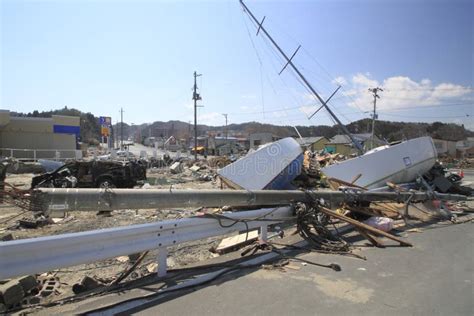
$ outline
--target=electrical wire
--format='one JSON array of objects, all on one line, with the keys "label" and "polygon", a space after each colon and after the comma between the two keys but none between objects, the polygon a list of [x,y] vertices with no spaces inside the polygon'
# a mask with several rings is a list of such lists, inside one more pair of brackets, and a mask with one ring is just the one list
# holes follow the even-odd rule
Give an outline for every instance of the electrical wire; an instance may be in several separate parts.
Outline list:
[{"label": "electrical wire", "polygon": [[313,202],[309,205],[301,203],[297,203],[295,207],[297,219],[297,232],[314,248],[329,252],[350,252],[350,245],[337,235],[335,235],[327,229],[324,223],[325,217],[318,209],[319,202],[313,198],[310,194],[307,194]]}]

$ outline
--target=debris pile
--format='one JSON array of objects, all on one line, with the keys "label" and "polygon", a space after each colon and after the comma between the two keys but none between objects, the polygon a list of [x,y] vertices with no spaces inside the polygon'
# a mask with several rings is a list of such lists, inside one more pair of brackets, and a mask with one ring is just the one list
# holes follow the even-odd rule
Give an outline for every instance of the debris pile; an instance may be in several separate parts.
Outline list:
[{"label": "debris pile", "polygon": [[[305,240],[312,251],[362,257],[356,252],[359,245],[353,237],[362,237],[375,247],[385,247],[390,240],[402,246],[411,246],[410,242],[396,234],[400,230],[419,232],[418,223],[430,224],[440,220],[448,220],[454,223],[463,223],[472,209],[468,203],[457,200],[457,194],[472,195],[472,189],[464,186],[458,174],[448,172],[438,164],[411,183],[394,183],[386,180],[381,188],[368,189],[357,182],[366,175],[365,170],[349,170],[356,175],[347,180],[326,176],[322,169],[333,166],[342,166],[351,159],[339,154],[304,152],[290,140],[283,139],[253,152],[232,164],[230,158],[216,157],[195,161],[185,158],[150,160],[147,179],[141,190],[122,190],[133,195],[117,204],[112,200],[120,195],[120,190],[107,185],[106,190],[88,189],[92,192],[102,192],[96,204],[92,199],[77,205],[122,205],[116,209],[104,211],[109,217],[97,217],[96,212],[79,212],[70,217],[64,209],[70,204],[57,200],[55,205],[63,214],[64,218],[55,218],[48,212],[30,214],[5,218],[17,224],[1,227],[1,239],[6,242],[14,238],[26,238],[153,222],[168,219],[178,219],[196,216],[213,219],[219,222],[226,219],[226,212],[251,210],[272,206],[292,206],[295,213],[293,221],[283,222],[282,227],[270,225],[264,239],[260,231],[248,229],[226,238],[215,237],[169,247],[169,254],[166,260],[169,267],[179,268],[217,256],[224,255],[240,250],[243,257],[259,252],[273,252],[279,255],[278,260],[264,268],[283,270],[299,259],[283,255],[283,250],[295,247],[291,244],[274,241],[274,237],[292,237],[291,231]],[[37,285],[29,290],[18,286],[19,282],[4,281],[0,288],[2,308],[10,310],[52,299],[62,299],[68,295],[108,289],[112,286],[143,278],[158,271],[157,252],[150,249],[134,256],[122,256],[78,266],[71,270],[60,269],[34,278]],[[233,188],[244,188],[247,195],[243,203],[228,203],[227,198],[219,198],[219,203],[212,205],[192,204],[193,200],[204,201],[197,192],[190,198],[183,199],[186,203],[157,211],[162,199],[154,199],[153,208],[148,209],[142,204],[130,206],[133,198],[151,196],[158,189],[164,189],[171,199],[178,199],[178,193],[185,193],[187,189],[214,189],[216,194],[238,192],[233,190],[218,190],[218,177]],[[3,198],[28,211],[32,209],[31,190],[19,190],[12,184],[0,192]],[[301,194],[296,199],[255,203],[264,192],[272,193]],[[289,189],[292,185],[300,189],[291,191],[258,191],[279,188]],[[341,266],[303,262],[338,270]],[[49,194],[49,189],[41,189],[33,195]],[[61,181],[70,177],[78,178],[74,175],[64,175]],[[403,228],[409,223],[416,226],[409,229]],[[63,187],[72,187],[80,185],[59,185]],[[343,198],[334,200],[335,195]],[[256,219],[247,219],[245,223]]]}]

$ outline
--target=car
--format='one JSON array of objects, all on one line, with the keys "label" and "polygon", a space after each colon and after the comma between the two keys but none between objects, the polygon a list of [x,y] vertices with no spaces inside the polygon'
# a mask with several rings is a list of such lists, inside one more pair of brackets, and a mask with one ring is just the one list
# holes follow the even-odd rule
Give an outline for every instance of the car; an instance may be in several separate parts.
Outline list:
[{"label": "car", "polygon": [[89,188],[132,188],[140,182],[146,180],[146,164],[141,161],[118,162],[116,161],[75,161],[67,163],[52,172],[48,172],[33,178],[31,188],[46,187],[62,187],[66,188],[70,187]]},{"label": "car", "polygon": [[202,146],[197,146],[197,148],[195,147],[191,148],[191,154],[194,154],[195,151],[197,151],[197,154],[203,154],[201,155],[205,154],[206,150],[206,148]]},{"label": "car", "polygon": [[117,150],[114,158],[113,155],[109,153],[109,154],[102,155],[97,157],[98,160],[110,160],[114,159],[119,160],[133,159],[137,159],[137,156],[131,152],[127,151]]}]

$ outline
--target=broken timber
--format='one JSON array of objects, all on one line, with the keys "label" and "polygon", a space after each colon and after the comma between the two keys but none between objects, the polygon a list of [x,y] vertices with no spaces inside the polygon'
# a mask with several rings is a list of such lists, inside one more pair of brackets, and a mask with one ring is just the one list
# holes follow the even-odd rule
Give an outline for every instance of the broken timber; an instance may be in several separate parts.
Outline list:
[{"label": "broken timber", "polygon": [[[411,192],[370,192],[357,190],[335,191],[310,191],[288,190],[257,190],[253,191],[243,190],[175,190],[131,189],[110,189],[42,188],[32,192],[31,200],[36,205],[41,205],[44,211],[52,210],[73,211],[101,211],[125,209],[160,209],[233,206],[274,206],[287,205],[297,202],[311,203],[316,199],[324,199],[327,204],[335,203],[364,201],[371,202],[376,201],[380,202],[384,201],[404,203],[408,201],[413,202],[430,200],[434,198],[428,193],[419,191]],[[451,194],[437,194],[435,199],[444,200],[453,200],[457,201],[466,200],[466,196]]]},{"label": "broken timber", "polygon": [[[328,215],[339,219],[343,221],[353,225],[359,230],[364,230],[369,233],[380,235],[400,243],[400,245],[412,247],[412,244],[401,239],[391,234],[385,232],[363,223],[343,215],[337,213],[329,209],[324,207],[320,207],[320,211]],[[373,241],[369,239],[369,241]]]}]

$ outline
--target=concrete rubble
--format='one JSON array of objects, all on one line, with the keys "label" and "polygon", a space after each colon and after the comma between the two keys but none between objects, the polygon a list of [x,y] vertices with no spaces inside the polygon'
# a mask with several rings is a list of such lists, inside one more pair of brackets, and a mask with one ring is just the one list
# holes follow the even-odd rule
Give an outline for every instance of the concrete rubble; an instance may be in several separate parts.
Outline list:
[{"label": "concrete rubble", "polygon": [[20,306],[26,302],[31,300],[34,296],[38,294],[38,288],[39,284],[34,276],[28,275],[6,281],[0,284],[0,303],[4,305],[8,309]]}]

